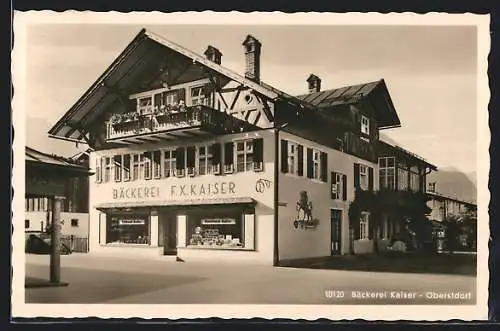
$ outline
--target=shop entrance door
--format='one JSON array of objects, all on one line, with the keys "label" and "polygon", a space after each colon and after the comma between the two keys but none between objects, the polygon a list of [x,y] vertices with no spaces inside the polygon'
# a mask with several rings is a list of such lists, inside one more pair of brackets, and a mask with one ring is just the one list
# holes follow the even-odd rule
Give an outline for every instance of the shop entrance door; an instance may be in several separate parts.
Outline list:
[{"label": "shop entrance door", "polygon": [[331,209],[331,255],[337,255],[341,254],[341,236],[342,210],[336,209]]},{"label": "shop entrance door", "polygon": [[177,255],[177,221],[175,216],[169,215],[164,215],[163,222],[163,229],[164,227],[163,235],[163,239],[164,255]]}]

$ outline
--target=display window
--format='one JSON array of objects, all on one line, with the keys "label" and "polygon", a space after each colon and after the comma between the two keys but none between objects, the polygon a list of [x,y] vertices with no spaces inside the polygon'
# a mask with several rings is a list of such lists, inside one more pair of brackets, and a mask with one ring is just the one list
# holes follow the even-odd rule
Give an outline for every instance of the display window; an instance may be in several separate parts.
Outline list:
[{"label": "display window", "polygon": [[208,212],[196,212],[188,214],[188,242],[187,240],[188,247],[232,249],[240,249],[245,248],[244,237],[244,224],[242,211],[222,211],[224,210],[214,211]]},{"label": "display window", "polygon": [[129,215],[108,215],[106,241],[107,243],[128,244],[150,244],[150,238],[149,217],[146,215],[140,215],[133,214]]}]

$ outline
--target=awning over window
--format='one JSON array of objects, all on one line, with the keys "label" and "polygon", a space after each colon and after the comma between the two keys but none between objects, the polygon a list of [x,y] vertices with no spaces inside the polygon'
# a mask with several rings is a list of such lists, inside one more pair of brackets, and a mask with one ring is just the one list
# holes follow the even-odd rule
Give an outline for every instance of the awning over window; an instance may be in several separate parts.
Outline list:
[{"label": "awning over window", "polygon": [[255,200],[249,197],[239,197],[237,198],[230,198],[208,199],[195,199],[179,201],[147,201],[125,202],[117,202],[103,203],[95,205],[96,209],[128,208],[160,207],[181,206],[211,205],[238,204],[256,204]]}]

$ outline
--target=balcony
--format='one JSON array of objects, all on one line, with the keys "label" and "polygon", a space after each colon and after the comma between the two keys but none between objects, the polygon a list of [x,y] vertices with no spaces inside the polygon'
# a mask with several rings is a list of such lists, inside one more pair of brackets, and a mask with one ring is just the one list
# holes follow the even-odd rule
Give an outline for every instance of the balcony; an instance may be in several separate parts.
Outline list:
[{"label": "balcony", "polygon": [[230,115],[208,107],[203,105],[198,106],[169,108],[161,111],[154,111],[144,114],[135,111],[130,113],[118,114],[113,115],[110,120],[106,124],[106,142],[110,143],[127,144],[139,144],[147,142],[151,142],[166,141],[206,135],[213,135],[234,133],[248,131],[254,129],[252,125]]}]

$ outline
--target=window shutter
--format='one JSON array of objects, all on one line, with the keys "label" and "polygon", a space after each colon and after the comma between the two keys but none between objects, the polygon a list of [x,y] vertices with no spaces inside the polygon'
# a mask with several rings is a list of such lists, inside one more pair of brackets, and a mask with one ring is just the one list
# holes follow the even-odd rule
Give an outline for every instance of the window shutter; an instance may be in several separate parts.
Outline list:
[{"label": "window shutter", "polygon": [[368,169],[368,181],[369,181],[368,185],[368,189],[369,191],[373,191],[374,180],[373,175],[373,169],[374,168],[370,167]]},{"label": "window shutter", "polygon": [[215,143],[211,146],[212,152],[212,164],[215,165],[220,165],[221,163],[221,144],[219,143]]},{"label": "window shutter", "polygon": [[347,177],[346,175],[342,175],[342,186],[343,184],[342,193],[342,197],[343,201],[346,201],[347,199]]},{"label": "window shutter", "polygon": [[307,178],[313,178],[313,159],[312,161],[313,155],[313,151],[311,148],[307,148],[307,157],[306,155],[307,161],[306,159],[307,167]]},{"label": "window shutter", "polygon": [[288,141],[283,139],[281,141],[281,170],[283,173],[287,173],[288,171]]},{"label": "window shutter", "polygon": [[320,155],[320,170],[321,172],[320,177],[321,181],[326,182],[327,182],[327,167],[328,169],[327,161],[327,153],[323,152],[321,152]]},{"label": "window shutter", "polygon": [[176,169],[179,170],[184,170],[185,160],[185,155],[184,148],[182,147],[180,147],[176,149]]},{"label": "window shutter", "polygon": [[336,184],[336,174],[335,172],[331,172],[331,199],[335,199],[335,196],[334,191],[336,192],[337,187]]},{"label": "window shutter", "polygon": [[303,146],[301,145],[297,145],[297,175],[299,176],[303,176],[304,171],[303,166],[304,153],[303,152]]},{"label": "window shutter", "polygon": [[372,220],[372,216],[371,214],[367,216],[368,222],[368,239],[373,239],[373,233],[377,230],[373,227]]},{"label": "window shutter", "polygon": [[253,140],[253,153],[254,161],[257,162],[263,162],[263,138],[258,138]]},{"label": "window shutter", "polygon": [[233,142],[227,142],[226,144],[225,142],[224,153],[224,164],[227,165],[232,165],[234,162],[234,156],[233,158],[234,153],[233,146]]},{"label": "window shutter", "polygon": [[195,166],[195,147],[193,146],[189,146],[191,147],[187,147],[187,167],[190,168],[194,168]]},{"label": "window shutter", "polygon": [[359,189],[360,185],[360,165],[358,163],[354,163],[354,185],[355,189]]}]

